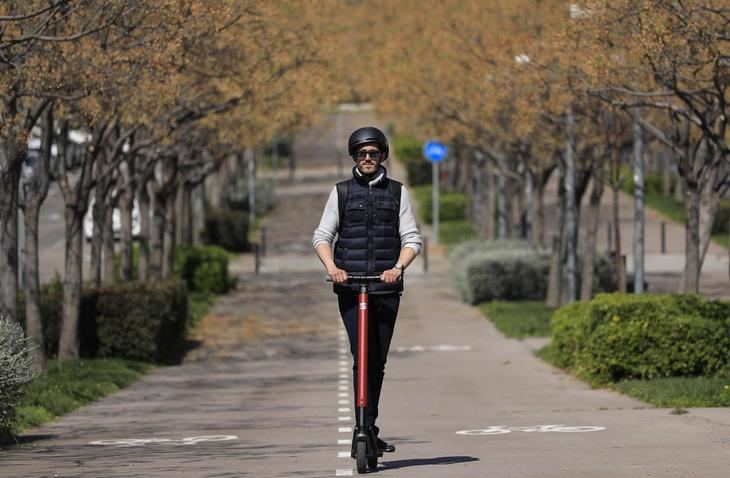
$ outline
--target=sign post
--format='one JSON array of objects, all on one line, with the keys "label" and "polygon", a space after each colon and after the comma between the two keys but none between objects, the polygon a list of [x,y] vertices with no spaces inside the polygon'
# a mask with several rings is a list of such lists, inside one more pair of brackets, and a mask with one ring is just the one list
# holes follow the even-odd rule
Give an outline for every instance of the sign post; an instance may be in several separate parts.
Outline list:
[{"label": "sign post", "polygon": [[425,158],[432,162],[432,187],[433,191],[432,200],[433,239],[434,244],[439,244],[439,180],[440,172],[439,163],[447,157],[448,153],[448,149],[446,145],[437,141],[426,141],[423,146],[423,153]]}]

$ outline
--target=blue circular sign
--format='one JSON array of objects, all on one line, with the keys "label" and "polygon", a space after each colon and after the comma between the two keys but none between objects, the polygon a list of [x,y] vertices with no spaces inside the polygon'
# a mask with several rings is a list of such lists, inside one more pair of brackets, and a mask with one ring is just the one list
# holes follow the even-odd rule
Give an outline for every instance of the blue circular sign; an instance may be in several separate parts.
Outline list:
[{"label": "blue circular sign", "polygon": [[426,159],[433,162],[437,162],[441,161],[447,157],[448,153],[448,149],[446,145],[440,142],[436,141],[426,141],[423,146],[423,153]]}]

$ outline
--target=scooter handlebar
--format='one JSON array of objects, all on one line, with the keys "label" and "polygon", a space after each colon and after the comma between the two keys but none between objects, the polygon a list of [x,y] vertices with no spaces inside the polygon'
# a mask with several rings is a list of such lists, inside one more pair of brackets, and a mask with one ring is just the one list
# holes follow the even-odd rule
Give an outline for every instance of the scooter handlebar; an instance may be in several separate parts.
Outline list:
[{"label": "scooter handlebar", "polygon": [[[381,282],[381,276],[379,275],[347,275],[347,282]],[[328,274],[325,278],[326,282],[333,282],[332,278]]]}]

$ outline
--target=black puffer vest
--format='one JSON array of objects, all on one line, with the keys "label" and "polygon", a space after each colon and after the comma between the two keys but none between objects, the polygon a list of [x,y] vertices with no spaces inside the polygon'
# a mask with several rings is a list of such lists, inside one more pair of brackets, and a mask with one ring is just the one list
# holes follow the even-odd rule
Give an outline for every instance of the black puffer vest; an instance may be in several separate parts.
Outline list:
[{"label": "black puffer vest", "polygon": [[[400,198],[394,198],[391,185],[385,169],[381,167],[375,177],[383,175],[383,179],[369,187],[370,178],[364,177],[354,167],[353,178],[348,180],[344,214],[340,214],[341,220],[339,234],[334,253],[334,260],[337,267],[353,275],[376,275],[394,267],[400,254],[401,244],[399,229]],[[369,290],[375,293],[399,292],[403,290],[402,281],[395,284],[372,284]],[[334,292],[357,291],[359,286],[340,285],[335,284]]]}]

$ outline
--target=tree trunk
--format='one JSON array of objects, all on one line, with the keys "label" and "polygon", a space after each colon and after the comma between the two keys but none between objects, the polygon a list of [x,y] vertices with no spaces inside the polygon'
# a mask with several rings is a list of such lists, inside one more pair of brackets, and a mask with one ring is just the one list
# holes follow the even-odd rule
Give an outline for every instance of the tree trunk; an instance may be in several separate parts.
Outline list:
[{"label": "tree trunk", "polygon": [[586,232],[581,278],[581,285],[580,300],[587,301],[591,299],[593,295],[594,271],[594,263],[596,255],[596,247],[600,215],[600,206],[602,195],[604,190],[603,181],[603,159],[598,159],[593,174],[593,187],[589,201],[587,218],[589,222]]},{"label": "tree trunk", "polygon": [[614,259],[617,276],[617,283],[618,291],[622,293],[626,293],[626,276],[624,268],[621,240],[620,222],[619,193],[620,188],[617,186],[612,186],[613,199],[612,203],[613,219],[614,252]]},{"label": "tree trunk", "polygon": [[24,209],[25,231],[25,256],[24,260],[25,276],[24,286],[25,298],[26,333],[32,344],[31,354],[34,370],[41,371],[45,369],[46,359],[40,305],[39,255],[38,244],[38,236],[39,214],[42,201],[34,201],[34,204],[28,204]]},{"label": "tree trunk", "polygon": [[539,248],[544,247],[545,243],[544,208],[544,195],[545,183],[539,175],[534,185],[535,191],[534,195],[535,199],[533,203],[534,210],[533,215],[533,224],[536,246]]},{"label": "tree trunk", "polygon": [[139,214],[140,226],[139,249],[138,280],[143,282],[147,281],[149,274],[149,269],[151,261],[151,255],[150,244],[153,232],[150,222],[150,197],[147,188],[147,183],[144,179],[138,193]]},{"label": "tree trunk", "polygon": [[157,279],[162,278],[163,239],[163,235],[165,228],[164,197],[160,194],[155,193],[152,203],[153,218],[150,239],[150,245],[151,251],[148,278]]},{"label": "tree trunk", "polygon": [[184,189],[184,181],[182,181],[177,186],[173,193],[175,197],[175,216],[177,224],[175,235],[175,244],[183,244],[184,240],[183,238],[186,233],[186,223],[187,217],[185,209],[186,205],[184,203],[185,198]]},{"label": "tree trunk", "polygon": [[106,209],[104,217],[103,230],[102,257],[103,265],[103,274],[102,279],[104,283],[111,284],[115,282],[114,259],[114,233],[113,228],[114,206],[113,202],[109,202],[104,209]]},{"label": "tree trunk", "polygon": [[485,164],[485,171],[482,172],[485,174],[484,207],[482,208],[483,220],[483,226],[482,235],[488,239],[493,239],[495,235],[495,192],[494,169],[494,165],[491,160],[487,160]]},{"label": "tree trunk", "polygon": [[53,140],[53,109],[49,106],[44,114],[43,129],[41,140],[41,154],[36,175],[35,188],[31,196],[25,198],[24,212],[25,230],[24,283],[26,326],[26,333],[33,347],[29,350],[35,372],[45,371],[46,363],[45,344],[40,305],[40,288],[38,234],[40,209],[47,196],[50,182],[49,171],[50,165],[51,147]]},{"label": "tree trunk", "polygon": [[643,294],[644,276],[644,167],[643,140],[641,127],[637,120],[634,123],[634,192],[635,214],[634,239],[634,294]]},{"label": "tree trunk", "polygon": [[163,241],[162,279],[169,279],[173,277],[174,260],[176,223],[175,212],[176,194],[168,194],[165,201],[165,219]]},{"label": "tree trunk", "polygon": [[120,275],[122,281],[131,281],[133,278],[133,242],[132,219],[132,213],[134,202],[134,190],[128,186],[120,196],[119,200],[120,222]]},{"label": "tree trunk", "polygon": [[176,244],[192,245],[193,241],[192,234],[193,227],[192,194],[192,187],[188,182],[183,182],[179,186],[177,192],[176,207],[177,211],[176,218],[178,221],[177,225]]},{"label": "tree trunk", "polygon": [[662,175],[662,193],[664,197],[671,197],[671,164],[670,157],[663,149],[660,152],[661,159]]},{"label": "tree trunk", "polygon": [[471,174],[472,179],[471,184],[471,204],[469,211],[473,220],[475,227],[479,234],[484,234],[484,215],[483,210],[485,206],[484,201],[485,196],[484,191],[484,168],[483,159],[475,157],[471,165],[473,171]]},{"label": "tree trunk", "polygon": [[497,202],[498,218],[498,238],[502,240],[507,237],[507,224],[508,218],[507,214],[506,193],[506,178],[502,172],[504,165],[500,163],[500,167],[496,168],[498,188],[498,198]]},{"label": "tree trunk", "polygon": [[78,328],[79,320],[82,279],[82,250],[83,244],[82,235],[83,213],[78,212],[74,205],[65,205],[65,263],[63,313],[59,344],[59,359],[75,359],[79,357],[79,332]]},{"label": "tree trunk", "polygon": [[4,145],[0,144],[0,175],[0,314],[17,321],[18,287],[18,267],[18,187],[21,162],[16,159],[16,147],[11,144],[11,140],[3,140]]},{"label": "tree trunk", "polygon": [[712,228],[719,205],[720,199],[720,193],[714,188],[717,181],[718,172],[720,165],[720,161],[713,161],[709,169],[700,194],[699,217],[700,259],[700,271],[703,266],[712,235]]},{"label": "tree trunk", "polygon": [[525,169],[525,195],[524,218],[524,235],[531,247],[535,246],[533,226],[534,221],[533,192],[533,172],[528,168]]},{"label": "tree trunk", "polygon": [[683,280],[685,293],[699,293],[700,258],[699,255],[699,209],[700,195],[696,184],[688,184],[686,186],[686,248],[685,252],[686,260]]},{"label": "tree trunk", "polygon": [[566,245],[567,303],[573,302],[577,298],[576,281],[576,266],[577,246],[576,242],[577,226],[577,215],[575,187],[576,174],[575,172],[574,149],[575,142],[573,128],[573,115],[571,110],[567,113],[566,132],[566,152],[565,157],[566,161],[565,182],[565,223],[566,229],[565,233]]},{"label": "tree trunk", "polygon": [[205,192],[205,183],[203,182],[195,188],[193,192],[193,203],[192,237],[192,244],[195,246],[202,246],[201,232],[205,224],[205,206],[204,202]]},{"label": "tree trunk", "polygon": [[102,274],[102,248],[104,225],[106,211],[105,210],[103,186],[101,184],[97,184],[94,190],[94,203],[92,207],[93,231],[91,241],[91,263],[90,267],[92,284],[96,287],[100,286]]},{"label": "tree trunk", "polygon": [[523,226],[524,216],[524,188],[522,182],[512,179],[510,181],[510,199],[508,203],[510,211],[511,234],[510,237],[517,239],[524,239],[524,230]]},{"label": "tree trunk", "polygon": [[677,178],[675,184],[674,193],[674,197],[676,201],[681,202],[685,202],[686,197],[685,190],[686,185],[684,180],[681,175],[677,175]]},{"label": "tree trunk", "polygon": [[557,217],[556,220],[557,230],[553,236],[549,275],[548,278],[548,287],[546,299],[546,306],[552,308],[556,308],[561,305],[563,290],[563,247],[565,232],[565,217],[563,205],[565,198],[565,169],[561,161],[559,168],[560,176],[559,181]]}]

